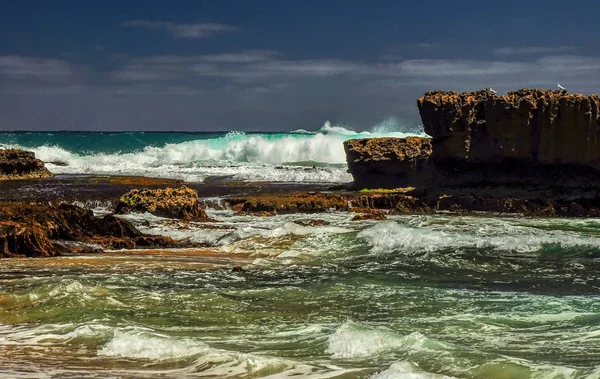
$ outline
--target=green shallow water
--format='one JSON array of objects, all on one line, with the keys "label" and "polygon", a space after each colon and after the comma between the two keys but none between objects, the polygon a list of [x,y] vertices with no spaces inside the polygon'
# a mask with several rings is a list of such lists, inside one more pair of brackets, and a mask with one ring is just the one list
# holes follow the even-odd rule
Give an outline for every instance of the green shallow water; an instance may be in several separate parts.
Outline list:
[{"label": "green shallow water", "polygon": [[[458,378],[597,378],[600,374],[600,221],[436,216],[399,217],[379,222],[352,222],[350,214],[334,213],[317,216],[332,223],[324,227],[303,227],[292,222],[307,216],[278,216],[270,218],[237,217],[227,212],[212,212],[230,229],[208,230],[192,223],[190,230],[147,214],[129,218],[144,231],[191,238],[214,246],[211,255],[182,251],[180,255],[129,255],[117,252],[98,256],[3,261],[0,270],[0,375],[7,377],[216,377]],[[231,272],[234,265],[244,266],[244,272]]]}]

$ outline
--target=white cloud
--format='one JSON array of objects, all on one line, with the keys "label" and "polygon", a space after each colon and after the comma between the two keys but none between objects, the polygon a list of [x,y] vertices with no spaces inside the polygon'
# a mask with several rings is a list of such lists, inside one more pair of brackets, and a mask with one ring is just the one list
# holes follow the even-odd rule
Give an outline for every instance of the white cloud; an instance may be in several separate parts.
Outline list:
[{"label": "white cloud", "polygon": [[436,43],[425,42],[422,42],[414,44],[414,46],[419,48],[422,49],[433,49],[441,47],[443,45]]},{"label": "white cloud", "polygon": [[527,77],[530,81],[536,78],[553,81],[559,73],[568,77],[580,73],[594,73],[600,70],[600,58],[575,56],[553,56],[543,57],[534,61],[491,61],[444,59],[412,59],[395,62],[365,62],[335,59],[291,60],[280,59],[281,55],[275,52],[248,51],[244,52],[214,55],[180,56],[159,56],[136,59],[125,62],[123,66],[112,73],[113,78],[134,81],[160,81],[177,80],[186,81],[188,86],[196,80],[217,79],[239,83],[250,83],[285,82],[314,79],[319,80],[342,77],[345,81],[380,80],[402,78],[413,83],[436,83],[453,82],[457,77],[466,82],[472,78],[486,78],[491,81],[506,78]]},{"label": "white cloud", "polygon": [[238,30],[238,28],[234,26],[216,23],[203,23],[179,24],[171,22],[159,21],[132,20],[122,23],[122,26],[160,30],[168,31],[174,38],[205,38],[214,34],[222,32],[229,32]]},{"label": "white cloud", "polygon": [[64,61],[53,59],[49,59],[12,55],[11,55],[0,56],[0,75],[7,77],[16,78],[36,77],[37,78],[52,78],[70,76],[72,72],[70,64]]},{"label": "white cloud", "polygon": [[554,54],[567,53],[575,50],[575,48],[571,46],[544,47],[539,46],[519,47],[513,47],[507,46],[498,48],[492,50],[493,54],[498,55],[504,55],[508,56],[515,55],[539,55]]},{"label": "white cloud", "polygon": [[573,92],[591,93],[600,91],[600,58],[570,55],[550,55],[532,59],[465,60],[461,59],[408,59],[393,61],[367,61],[336,59],[290,59],[274,51],[250,50],[246,51],[189,56],[165,55],[136,58],[120,57],[110,71],[93,70],[61,60],[16,56],[0,56],[0,129],[10,118],[25,128],[35,124],[44,129],[47,117],[40,116],[38,121],[27,121],[30,114],[45,114],[39,109],[44,109],[58,120],[65,119],[81,128],[87,120],[103,119],[103,125],[124,129],[147,128],[152,125],[160,129],[176,118],[183,129],[196,130],[200,124],[210,128],[243,128],[253,124],[264,131],[276,128],[308,128],[325,119],[342,119],[358,123],[392,115],[404,117],[416,124],[419,117],[413,102],[427,90],[438,89],[461,91],[492,87],[502,93],[524,87],[555,88],[559,82]]},{"label": "white cloud", "polygon": [[563,55],[561,56],[549,56],[541,58],[538,62],[541,69],[552,72],[571,73],[586,71],[600,70],[600,58],[596,57],[573,56],[567,55]]},{"label": "white cloud", "polygon": [[172,55],[167,55],[153,56],[141,58],[137,58],[133,60],[135,63],[164,65],[181,64],[185,64],[199,62],[230,63],[243,63],[258,62],[272,60],[278,57],[280,53],[274,51],[264,50],[248,50],[240,52],[218,54],[198,55],[188,55],[184,56]]},{"label": "white cloud", "polygon": [[460,76],[476,76],[489,75],[512,74],[523,72],[531,69],[530,64],[515,62],[460,60],[444,59],[437,60],[425,59],[420,60],[407,60],[398,64],[400,71],[409,76],[432,76],[437,77]]},{"label": "white cloud", "polygon": [[282,55],[274,51],[250,50],[241,52],[188,56],[169,55],[138,58],[121,58],[119,66],[110,72],[96,72],[88,73],[65,61],[12,55],[0,56],[0,76],[5,78],[3,86],[21,84],[34,86],[43,82],[66,86],[87,85],[86,81],[96,81],[96,85],[106,89],[117,86],[152,83],[173,87],[186,87],[186,94],[190,88],[216,88],[231,85],[249,85],[269,88],[274,84],[287,85],[308,80],[358,82],[364,81],[391,82],[404,81],[412,85],[454,84],[457,79],[462,83],[479,83],[482,77],[490,84],[495,81],[502,83],[526,78],[528,83],[551,83],[555,81],[567,83],[569,79],[580,80],[583,75],[592,78],[600,76],[600,58],[568,55],[545,56],[533,61],[511,61],[493,60],[487,61],[448,59],[411,59],[395,62],[380,61],[368,62],[334,59],[291,60],[282,59]]}]

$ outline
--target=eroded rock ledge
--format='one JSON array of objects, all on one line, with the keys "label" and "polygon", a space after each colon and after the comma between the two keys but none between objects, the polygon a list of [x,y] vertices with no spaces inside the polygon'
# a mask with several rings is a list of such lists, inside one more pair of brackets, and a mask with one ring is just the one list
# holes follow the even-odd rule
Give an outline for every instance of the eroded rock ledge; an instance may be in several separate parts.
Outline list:
[{"label": "eroded rock ledge", "polygon": [[0,257],[13,257],[18,256],[41,257],[88,252],[100,252],[104,248],[118,249],[122,248],[151,247],[177,247],[177,243],[169,237],[154,236],[143,234],[127,221],[110,215],[102,217],[95,217],[91,211],[74,205],[64,203],[59,205],[39,204],[20,202],[0,202]]},{"label": "eroded rock ledge", "polygon": [[[600,98],[596,95],[587,96],[556,91],[522,89],[499,97],[490,91],[464,93],[429,91],[417,101],[425,132],[431,136],[430,142],[417,138],[395,139],[389,138],[366,141],[349,141],[345,143],[349,168],[355,179],[356,187],[381,187],[390,188],[407,185],[436,186],[480,186],[485,185],[549,187],[578,188],[595,188],[600,186]],[[432,148],[415,151],[414,146],[428,146]],[[400,151],[394,155],[391,151]]]},{"label": "eroded rock ledge", "polygon": [[414,187],[430,208],[433,204],[431,199],[439,199],[433,208],[437,210],[451,210],[523,213],[533,215],[564,216],[597,216],[600,196],[600,98],[596,95],[569,94],[565,92],[534,89],[524,89],[499,96],[488,90],[462,93],[438,91],[427,92],[417,103],[425,131],[432,138],[384,138],[348,141],[344,144],[350,173],[354,176],[354,189]]},{"label": "eroded rock ledge", "polygon": [[358,213],[352,220],[380,219],[386,215],[429,214],[444,212],[467,214],[479,212],[544,217],[600,217],[600,196],[584,196],[574,197],[551,191],[521,191],[515,192],[501,188],[466,189],[462,188],[419,188],[410,187],[391,190],[375,190],[371,191],[295,193],[241,197],[231,197],[225,200],[237,214],[261,216],[273,216],[278,214],[317,213],[331,211],[348,211]]},{"label": "eroded rock ledge", "polygon": [[33,152],[15,149],[4,149],[0,151],[0,180],[13,179],[33,179],[50,177],[52,175],[44,165],[42,161],[36,158]]},{"label": "eroded rock ledge", "polygon": [[123,195],[120,199],[115,210],[115,214],[136,213],[141,213],[148,212],[158,216],[170,218],[176,218],[184,220],[203,221],[215,221],[207,216],[198,199],[198,192],[184,185],[178,188],[152,189],[134,189]]},{"label": "eroded rock ledge", "polygon": [[596,95],[567,94],[566,92],[535,89],[523,89],[498,97],[490,91],[478,91],[467,93],[429,91],[417,101],[425,132],[432,137],[433,152],[432,159],[439,165],[457,165],[467,163],[515,163],[533,165],[568,165],[583,166],[600,169],[600,98]]},{"label": "eroded rock ledge", "polygon": [[428,179],[428,159],[432,152],[431,139],[415,137],[405,138],[379,138],[347,140],[344,145],[349,168],[355,179],[355,188],[389,188],[402,187],[417,182],[423,182]]}]

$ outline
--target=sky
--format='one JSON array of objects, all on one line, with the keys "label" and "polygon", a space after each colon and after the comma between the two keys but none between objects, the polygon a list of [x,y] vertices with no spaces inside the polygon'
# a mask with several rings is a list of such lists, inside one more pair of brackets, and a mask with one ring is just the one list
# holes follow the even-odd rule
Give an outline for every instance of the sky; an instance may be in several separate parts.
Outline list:
[{"label": "sky", "polygon": [[193,131],[245,130],[254,131],[316,130],[326,121],[363,131],[383,122],[411,130],[421,122],[415,102],[425,91],[437,89],[464,91],[492,87],[501,93],[525,87],[556,89],[558,82],[571,92],[600,93],[600,44],[598,20],[600,2],[590,0],[570,1],[442,1],[268,0],[158,1],[0,0],[0,130]]}]

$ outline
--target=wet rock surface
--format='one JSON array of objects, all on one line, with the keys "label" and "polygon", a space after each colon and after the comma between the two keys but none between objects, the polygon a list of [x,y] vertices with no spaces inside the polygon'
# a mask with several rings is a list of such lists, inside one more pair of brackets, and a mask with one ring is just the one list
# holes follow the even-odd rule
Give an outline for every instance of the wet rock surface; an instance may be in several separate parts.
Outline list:
[{"label": "wet rock surface", "polygon": [[214,221],[207,216],[198,197],[198,192],[184,185],[178,188],[152,189],[134,189],[123,195],[120,199],[115,211],[116,214],[135,213],[141,213],[148,212],[160,217],[175,218],[184,220],[205,221]]},{"label": "wet rock surface", "polygon": [[383,220],[387,219],[387,216],[381,211],[375,210],[368,213],[363,213],[355,215],[352,219],[352,221],[356,221],[375,220]]},{"label": "wet rock surface", "polygon": [[[432,139],[377,139],[350,141],[345,144],[349,168],[354,177],[353,189],[411,187],[415,188],[412,195],[428,208],[434,211],[515,213],[536,216],[597,217],[600,191],[600,98],[596,95],[568,94],[564,91],[522,89],[499,97],[490,90],[461,93],[441,91],[429,91],[417,101],[425,131]],[[415,203],[408,203],[405,212],[416,212]]]},{"label": "wet rock surface", "polygon": [[273,216],[278,214],[315,213],[333,211],[346,211],[358,213],[354,220],[381,219],[387,215],[430,214],[440,212],[467,214],[475,212],[479,212],[540,217],[600,217],[600,197],[591,193],[581,194],[562,192],[521,190],[517,192],[504,188],[486,188],[476,189],[454,188],[441,188],[424,189],[416,188],[391,190],[380,193],[364,193],[351,191],[281,194],[256,196],[247,198],[232,197],[226,200],[238,214],[261,216]]},{"label": "wet rock surface", "polygon": [[305,219],[303,220],[295,220],[294,223],[295,223],[302,226],[314,227],[325,226],[330,225],[330,222],[325,220],[319,219]]},{"label": "wet rock surface", "polygon": [[518,163],[534,165],[578,165],[600,169],[600,98],[596,95],[569,94],[564,91],[557,91],[534,89],[521,89],[499,97],[490,91],[479,91],[464,93],[437,91],[429,91],[417,101],[425,132],[432,137],[433,151],[432,158],[438,164],[483,163]]},{"label": "wet rock surface", "polygon": [[[103,217],[95,217],[91,211],[84,208],[69,204],[52,205],[44,204],[33,204],[21,202],[0,202],[0,257],[28,256],[33,257],[46,257],[71,253],[94,252],[102,251],[93,245],[104,248],[111,248],[160,247],[177,246],[175,241],[167,237],[145,235],[139,231],[127,221],[112,215],[107,215]],[[73,244],[68,241],[87,243],[91,245]]]},{"label": "wet rock surface", "polygon": [[35,157],[33,152],[15,149],[4,149],[0,151],[0,180],[28,179],[45,178],[52,176],[49,170],[45,167],[43,162]]},{"label": "wet rock surface", "polygon": [[386,138],[356,139],[345,141],[344,144],[349,172],[353,175],[355,188],[374,188],[397,187],[417,182],[424,182],[429,176],[428,160],[432,152],[431,139],[419,137],[408,137],[406,138]]}]

